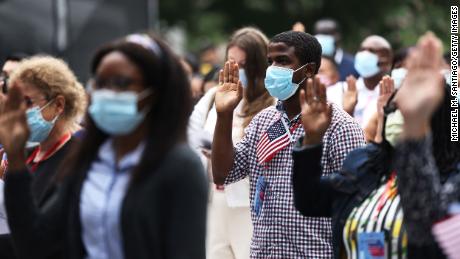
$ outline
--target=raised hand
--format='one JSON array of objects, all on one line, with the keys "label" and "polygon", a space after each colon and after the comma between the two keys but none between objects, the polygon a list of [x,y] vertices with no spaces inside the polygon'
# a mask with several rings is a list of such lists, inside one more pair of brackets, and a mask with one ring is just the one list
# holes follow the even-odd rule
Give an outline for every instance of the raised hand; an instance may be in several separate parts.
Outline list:
[{"label": "raised hand", "polygon": [[315,76],[314,79],[308,79],[306,86],[306,89],[301,89],[299,99],[300,97],[302,123],[305,133],[303,144],[306,145],[312,145],[321,143],[323,136],[330,124],[332,113],[331,106],[327,103],[326,92],[326,86],[320,82],[319,76]]},{"label": "raised hand", "polygon": [[343,96],[343,108],[346,112],[352,116],[353,116],[354,110],[358,100],[358,94],[356,86],[356,78],[352,75],[351,75],[346,78],[347,85],[347,89],[344,91]]},{"label": "raised hand", "polygon": [[433,33],[429,32],[422,36],[414,50],[410,52],[407,62],[408,72],[406,77],[398,93],[397,100],[398,107],[404,117],[404,136],[411,138],[419,138],[425,136],[429,129],[429,123],[432,115],[443,99],[444,93],[443,77],[439,72],[442,68],[443,59],[442,58],[442,43]]},{"label": "raised hand", "polygon": [[21,163],[24,155],[25,145],[29,136],[29,129],[28,127],[25,113],[26,107],[24,103],[24,99],[21,88],[14,83],[9,90],[2,113],[0,115],[0,142],[3,146],[4,150],[8,155],[9,167],[14,170],[16,166],[18,166],[17,162]]},{"label": "raised hand", "polygon": [[374,142],[379,143],[383,142],[382,133],[384,125],[384,107],[387,103],[389,99],[394,91],[395,88],[393,79],[389,76],[385,75],[380,82],[379,91],[379,96],[377,102],[377,113],[376,122],[374,119],[373,123],[376,123],[377,127],[375,133]]},{"label": "raised hand", "polygon": [[385,75],[380,82],[379,95],[377,103],[377,109],[378,115],[383,117],[384,111],[383,109],[386,104],[394,91],[395,88],[394,81],[390,76],[386,75]]},{"label": "raised hand", "polygon": [[305,28],[304,24],[300,22],[296,22],[292,27],[292,31],[305,32]]},{"label": "raised hand", "polygon": [[237,63],[233,61],[226,61],[224,68],[219,73],[219,84],[218,89],[216,93],[215,100],[216,110],[218,114],[224,114],[228,115],[233,116],[233,112],[241,100],[243,95],[243,88],[241,82],[239,79],[239,68]]}]

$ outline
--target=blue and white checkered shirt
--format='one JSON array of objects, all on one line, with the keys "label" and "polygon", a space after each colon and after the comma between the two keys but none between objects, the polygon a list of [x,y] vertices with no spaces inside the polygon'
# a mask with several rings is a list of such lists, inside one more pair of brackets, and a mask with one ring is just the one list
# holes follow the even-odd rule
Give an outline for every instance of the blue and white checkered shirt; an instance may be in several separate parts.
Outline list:
[{"label": "blue and white checkered shirt", "polygon": [[[253,209],[251,214],[254,227],[251,248],[251,258],[333,258],[332,246],[331,219],[327,218],[304,217],[294,206],[294,197],[292,183],[292,169],[293,163],[292,152],[295,143],[304,133],[303,127],[298,127],[293,134],[294,139],[289,146],[278,152],[272,160],[262,166],[257,162],[256,147],[261,136],[268,128],[282,116],[283,110],[278,106],[268,108],[256,115],[245,131],[245,137],[241,142],[235,145],[235,154],[233,167],[226,179],[225,183],[229,184],[249,176],[251,185],[250,200],[253,208],[257,178],[263,174],[267,185],[261,210],[257,217]],[[363,133],[358,123],[338,106],[332,104],[332,117],[331,124],[327,130],[323,139],[323,153],[321,162],[324,174],[329,174],[340,170],[344,159],[350,151],[365,144]]]}]

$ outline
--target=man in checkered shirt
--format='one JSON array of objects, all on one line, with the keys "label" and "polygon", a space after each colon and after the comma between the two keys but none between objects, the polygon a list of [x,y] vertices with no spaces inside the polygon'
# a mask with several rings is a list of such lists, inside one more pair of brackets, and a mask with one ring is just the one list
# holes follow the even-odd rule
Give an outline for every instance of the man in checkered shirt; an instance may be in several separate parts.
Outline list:
[{"label": "man in checkered shirt", "polygon": [[[332,238],[330,218],[314,218],[302,216],[294,206],[292,180],[292,150],[295,142],[304,135],[303,127],[295,127],[296,123],[300,123],[301,106],[299,100],[299,90],[306,87],[306,78],[312,78],[318,71],[321,60],[321,46],[314,37],[306,33],[289,31],[277,35],[270,41],[268,49],[268,59],[272,66],[288,68],[295,71],[291,81],[299,84],[298,89],[292,90],[294,94],[274,107],[270,107],[257,114],[245,131],[245,138],[234,146],[231,139],[233,110],[240,101],[244,91],[238,78],[238,65],[233,62],[227,62],[219,77],[219,87],[215,99],[218,115],[213,143],[212,161],[214,182],[218,184],[229,184],[249,176],[251,184],[251,195],[252,219],[254,227],[251,248],[251,258],[332,258]],[[331,103],[331,122],[323,138],[323,149],[322,164],[324,175],[340,170],[342,163],[348,152],[365,144],[361,128],[349,115]],[[291,142],[266,163],[259,163],[257,155],[257,144],[267,129],[284,116],[287,116],[286,125],[293,129]],[[261,202],[260,193],[256,190],[258,185],[264,185]],[[259,182],[262,177],[264,184]]]}]

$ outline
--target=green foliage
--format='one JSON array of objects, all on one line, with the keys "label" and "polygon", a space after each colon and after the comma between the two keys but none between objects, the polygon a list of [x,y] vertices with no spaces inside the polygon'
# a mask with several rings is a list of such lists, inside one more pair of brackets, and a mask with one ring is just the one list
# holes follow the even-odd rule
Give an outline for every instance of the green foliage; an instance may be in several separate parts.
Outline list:
[{"label": "green foliage", "polygon": [[381,1],[345,0],[162,0],[160,4],[160,19],[170,25],[182,25],[188,34],[190,49],[197,50],[203,42],[219,42],[226,41],[229,34],[234,30],[243,26],[252,25],[260,28],[270,37],[280,32],[291,29],[292,25],[297,21],[304,22],[307,32],[312,32],[314,22],[321,18],[327,17],[336,19],[342,25],[343,46],[350,51],[356,51],[363,38],[372,34],[382,35],[390,41],[395,49],[415,44],[418,37],[428,30],[433,30],[444,42],[446,48],[449,44],[450,16],[450,4],[458,1],[436,0],[387,0]]}]

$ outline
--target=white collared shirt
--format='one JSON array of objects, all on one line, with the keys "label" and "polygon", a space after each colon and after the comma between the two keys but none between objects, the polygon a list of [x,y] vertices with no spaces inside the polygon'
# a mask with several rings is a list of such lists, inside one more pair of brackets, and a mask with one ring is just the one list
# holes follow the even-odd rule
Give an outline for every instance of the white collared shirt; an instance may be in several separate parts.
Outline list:
[{"label": "white collared shirt", "polygon": [[[377,110],[377,102],[379,94],[379,84],[372,90],[367,88],[364,83],[364,79],[361,77],[356,81],[356,86],[358,93],[358,100],[354,112],[354,117],[363,128],[367,125],[372,116]],[[343,93],[347,88],[346,82],[339,82],[334,85],[327,87],[327,98],[329,102],[336,103],[338,106],[343,108]]]},{"label": "white collared shirt", "polygon": [[112,141],[110,138],[99,148],[98,159],[93,162],[82,187],[80,205],[80,217],[82,228],[82,237],[87,253],[87,259],[119,259],[124,258],[123,246],[121,228],[121,215],[122,203],[126,193],[132,170],[139,162],[145,145],[142,143],[134,150],[123,157],[117,166],[115,162],[115,153],[112,146]]}]

